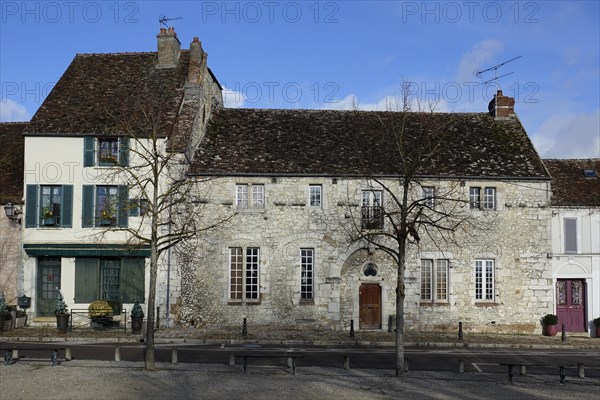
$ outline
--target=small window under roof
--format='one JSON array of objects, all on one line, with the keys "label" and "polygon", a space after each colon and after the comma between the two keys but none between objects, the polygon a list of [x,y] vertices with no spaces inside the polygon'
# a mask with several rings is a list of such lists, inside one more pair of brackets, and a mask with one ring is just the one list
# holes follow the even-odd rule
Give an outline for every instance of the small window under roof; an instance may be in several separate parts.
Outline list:
[{"label": "small window under roof", "polygon": [[593,178],[598,177],[597,171],[593,169],[583,169],[583,173],[586,178]]}]

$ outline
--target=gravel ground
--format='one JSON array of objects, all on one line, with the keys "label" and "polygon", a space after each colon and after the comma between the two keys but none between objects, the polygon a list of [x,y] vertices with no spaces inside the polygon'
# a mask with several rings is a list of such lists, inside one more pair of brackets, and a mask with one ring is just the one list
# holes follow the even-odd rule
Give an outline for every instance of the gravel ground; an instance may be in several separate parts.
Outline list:
[{"label": "gravel ground", "polygon": [[284,367],[265,367],[249,365],[247,374],[242,374],[240,366],[193,364],[157,364],[158,369],[152,372],[143,370],[141,363],[75,360],[53,367],[46,361],[20,361],[10,366],[0,365],[0,399],[98,400],[111,399],[143,400],[216,399],[330,399],[362,400],[369,399],[528,399],[577,399],[600,398],[600,380],[592,378],[580,379],[568,376],[566,384],[560,385],[558,376],[530,375],[523,377],[516,375],[514,384],[510,384],[504,374],[464,373],[411,371],[401,380],[396,379],[391,370],[346,370],[331,368],[300,367],[295,377]]}]

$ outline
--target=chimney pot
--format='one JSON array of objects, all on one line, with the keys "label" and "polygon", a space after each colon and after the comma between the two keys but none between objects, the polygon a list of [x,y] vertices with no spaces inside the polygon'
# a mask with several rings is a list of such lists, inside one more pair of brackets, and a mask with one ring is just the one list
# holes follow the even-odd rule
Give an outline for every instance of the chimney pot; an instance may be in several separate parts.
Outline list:
[{"label": "chimney pot", "polygon": [[494,97],[490,102],[488,106],[489,113],[496,119],[507,119],[515,116],[514,108],[515,102],[514,98],[503,96],[502,90],[498,90],[496,95]]},{"label": "chimney pot", "polygon": [[176,66],[179,58],[181,45],[179,40],[172,27],[167,30],[161,27],[160,32],[157,36],[158,52],[158,58],[157,67],[162,68],[170,68]]}]

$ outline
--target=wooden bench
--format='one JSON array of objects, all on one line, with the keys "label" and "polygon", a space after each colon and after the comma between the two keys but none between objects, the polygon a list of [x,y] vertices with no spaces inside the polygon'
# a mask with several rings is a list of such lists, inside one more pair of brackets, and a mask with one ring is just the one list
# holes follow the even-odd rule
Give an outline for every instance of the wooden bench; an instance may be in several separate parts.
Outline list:
[{"label": "wooden bench", "polygon": [[59,350],[64,350],[65,354],[65,361],[71,361],[72,358],[71,353],[71,347],[47,347],[43,348],[37,347],[31,348],[15,347],[17,346],[9,348],[0,348],[0,351],[4,351],[4,364],[9,365],[13,364],[22,358],[19,355],[19,351],[51,351],[50,360],[53,366],[59,365],[59,361],[58,354]]},{"label": "wooden bench", "polygon": [[279,354],[267,354],[245,353],[241,354],[237,353],[238,354],[234,353],[231,355],[235,358],[239,358],[243,359],[243,372],[246,373],[247,371],[248,358],[283,359],[288,359],[288,368],[291,364],[293,375],[296,375],[296,366],[295,359],[303,357],[296,354],[291,353]]}]

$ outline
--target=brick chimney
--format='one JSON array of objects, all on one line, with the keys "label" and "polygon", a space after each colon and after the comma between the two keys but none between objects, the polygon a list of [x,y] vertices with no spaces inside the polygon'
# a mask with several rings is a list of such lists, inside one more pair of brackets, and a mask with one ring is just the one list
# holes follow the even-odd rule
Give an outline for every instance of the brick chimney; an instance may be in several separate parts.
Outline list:
[{"label": "brick chimney", "polygon": [[190,54],[188,68],[188,84],[195,84],[199,85],[202,84],[203,75],[206,68],[206,64],[207,54],[203,51],[201,43],[198,38],[199,37],[194,37],[192,42],[190,45]]},{"label": "brick chimney", "polygon": [[515,99],[510,97],[503,96],[502,90],[498,90],[496,95],[494,97],[490,102],[488,106],[488,110],[490,115],[500,120],[504,119],[508,119],[511,117],[515,117],[514,107],[515,103]]},{"label": "brick chimney", "polygon": [[179,58],[181,44],[173,28],[169,27],[168,29],[162,28],[157,36],[158,46],[158,55],[157,68],[172,68],[176,66]]}]

